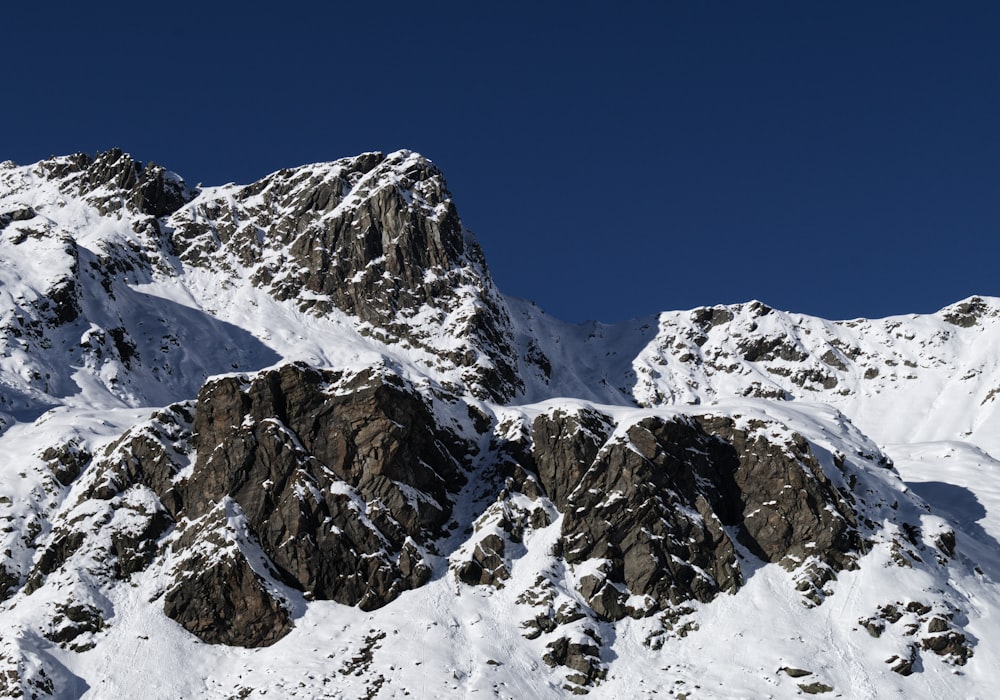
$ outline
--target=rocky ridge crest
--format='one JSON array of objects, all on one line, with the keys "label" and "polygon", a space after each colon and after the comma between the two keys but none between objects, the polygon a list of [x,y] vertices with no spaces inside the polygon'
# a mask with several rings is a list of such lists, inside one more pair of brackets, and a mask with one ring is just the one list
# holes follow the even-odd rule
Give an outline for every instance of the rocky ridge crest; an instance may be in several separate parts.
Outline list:
[{"label": "rocky ridge crest", "polygon": [[280,171],[248,186],[213,189],[170,218],[171,242],[184,263],[220,271],[237,270],[279,300],[291,300],[303,311],[323,316],[335,308],[359,319],[364,332],[381,341],[427,352],[427,362],[456,372],[475,395],[509,401],[524,386],[518,376],[506,306],[492,282],[481,249],[462,224],[441,172],[428,160],[407,150],[389,154],[371,153],[326,164]]}]

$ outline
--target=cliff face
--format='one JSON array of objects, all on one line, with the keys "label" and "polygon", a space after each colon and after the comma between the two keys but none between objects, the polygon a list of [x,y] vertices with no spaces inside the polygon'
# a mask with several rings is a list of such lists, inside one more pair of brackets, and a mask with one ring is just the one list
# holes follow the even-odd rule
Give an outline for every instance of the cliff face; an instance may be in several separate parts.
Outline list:
[{"label": "cliff face", "polygon": [[315,600],[332,600],[366,609],[382,607],[405,590],[425,584],[432,571],[424,560],[425,546],[439,536],[451,513],[452,499],[465,480],[460,464],[470,447],[438,427],[427,403],[397,377],[367,373],[346,378],[294,364],[252,377],[235,377],[207,383],[193,407],[193,421],[180,438],[191,447],[187,471],[165,451],[144,451],[145,433],[124,440],[103,463],[104,482],[129,471],[141,476],[136,483],[151,489],[177,527],[170,547],[176,559],[164,601],[166,614],[206,641],[253,646],[272,643],[291,629],[287,597],[275,592],[285,585]]},{"label": "cliff face", "polygon": [[387,155],[372,153],[332,163],[280,171],[252,185],[206,191],[198,200],[170,219],[171,242],[185,263],[218,271],[237,270],[279,300],[292,300],[300,309],[320,316],[336,309],[360,319],[364,332],[381,341],[427,351],[431,363],[454,371],[478,397],[509,400],[524,386],[518,375],[506,307],[491,280],[480,248],[462,224],[440,170],[420,155],[404,151]]},{"label": "cliff face", "polygon": [[[996,366],[981,348],[1000,327],[996,300],[973,298],[932,317],[835,323],[778,312],[758,303],[666,314],[617,326],[562,324],[498,293],[436,167],[415,153],[373,154],[278,172],[250,185],[191,189],[176,175],[116,151],[0,169],[0,450],[13,456],[2,473],[9,492],[0,495],[1,690],[13,694],[60,695],[58,684],[92,672],[87,652],[150,638],[148,620],[157,620],[165,649],[196,643],[202,654],[310,654],[320,618],[351,651],[341,667],[313,685],[373,697],[385,684],[404,689],[426,669],[373,661],[390,633],[422,641],[421,665],[491,650],[468,671],[435,669],[445,677],[486,691],[485,663],[513,685],[527,673],[546,679],[549,694],[636,690],[617,677],[627,655],[666,672],[656,654],[667,643],[677,652],[735,600],[763,631],[773,619],[833,629],[861,667],[910,675],[933,663],[967,665],[984,636],[969,615],[971,595],[993,596],[988,531],[938,516],[902,482],[889,457],[850,420],[897,437],[911,402],[959,383],[973,397],[959,419],[941,412],[933,431],[969,424],[964,436],[978,441],[994,409]],[[492,631],[474,639],[455,618],[462,614]],[[171,679],[171,696],[192,689]],[[831,646],[821,634],[810,649]]]}]

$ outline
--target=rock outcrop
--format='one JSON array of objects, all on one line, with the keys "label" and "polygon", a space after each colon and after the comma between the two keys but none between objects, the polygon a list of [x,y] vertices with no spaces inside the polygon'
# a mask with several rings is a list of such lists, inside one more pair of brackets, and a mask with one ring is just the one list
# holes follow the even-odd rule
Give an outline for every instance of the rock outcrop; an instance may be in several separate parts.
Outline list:
[{"label": "rock outcrop", "polygon": [[278,300],[292,300],[302,309],[321,316],[335,308],[359,319],[364,332],[381,341],[430,352],[431,363],[455,374],[477,395],[506,401],[522,389],[507,308],[492,282],[479,246],[463,226],[441,173],[429,160],[406,150],[386,155],[374,152],[328,164],[279,171],[253,184],[238,188],[222,188],[216,196],[206,195],[170,219],[172,245],[187,264],[221,269],[245,268],[254,284],[269,291]]},{"label": "rock outcrop", "polygon": [[372,608],[386,604],[402,591],[422,584],[431,573],[421,558],[420,547],[441,531],[451,514],[451,498],[464,481],[460,459],[469,448],[439,429],[425,401],[395,376],[364,373],[338,385],[338,376],[291,364],[248,381],[236,376],[209,383],[199,395],[194,418],[195,468],[181,488],[182,515],[193,520],[202,517],[228,496],[239,506],[262,549],[282,580],[314,597]]},{"label": "rock outcrop", "polygon": [[732,474],[730,502],[738,504],[729,516],[732,523],[739,525],[739,541],[763,561],[779,563],[792,571],[805,565],[805,575],[799,585],[801,591],[816,603],[821,602],[822,586],[841,570],[854,568],[857,557],[865,551],[866,545],[858,529],[858,517],[850,494],[842,494],[824,472],[806,440],[800,435],[792,433],[784,439],[768,435],[766,423],[756,422],[740,428],[731,417],[704,416],[697,418],[703,429],[727,442],[738,460],[738,466]]},{"label": "rock outcrop", "polygon": [[179,209],[196,195],[179,176],[153,163],[144,164],[116,148],[92,156],[82,153],[43,161],[37,165],[37,172],[44,177],[58,181],[62,190],[66,193],[80,195],[105,215],[112,214],[126,208],[134,213],[156,218],[167,216]]},{"label": "rock outcrop", "polygon": [[[517,436],[502,447],[508,486],[533,498],[544,493],[563,515],[557,553],[565,563],[583,568],[575,586],[595,615],[604,621],[671,613],[690,600],[708,602],[721,592],[734,592],[745,582],[737,549],[744,548],[762,561],[777,562],[800,575],[799,589],[811,605],[822,601],[822,586],[844,568],[851,568],[865,547],[854,506],[828,478],[803,437],[760,422],[738,427],[732,418],[717,416],[652,416],[621,424],[592,408],[546,411],[533,420],[529,435]],[[458,574],[467,583],[493,582],[486,572],[500,567],[504,544],[494,533],[480,543]],[[505,505],[500,523],[514,519],[511,506]]]},{"label": "rock outcrop", "polygon": [[[383,606],[405,590],[424,584],[431,573],[422,553],[450,518],[454,494],[465,481],[461,460],[471,448],[439,428],[426,401],[396,376],[369,371],[348,378],[293,364],[249,378],[236,376],[213,381],[204,387],[194,408],[192,469],[188,477],[166,488],[164,500],[174,504],[175,516],[213,533],[202,521],[219,518],[218,509],[225,502],[238,511],[246,544],[238,550],[258,549],[265,568],[274,581],[316,599],[328,599],[369,609]],[[273,618],[272,630],[287,631],[283,612],[266,602],[265,577],[255,577],[235,553],[220,571],[216,565],[208,574],[200,562],[188,559],[174,569],[177,582],[168,595],[165,611],[198,635],[218,626],[191,611],[195,600],[217,600],[213,615],[248,598],[264,619]],[[181,554],[191,546],[184,534],[174,546]],[[274,641],[267,636],[245,642]]]},{"label": "rock outcrop", "polygon": [[[95,538],[79,527],[68,526],[47,548],[27,579],[30,593],[81,550],[98,548],[109,563],[108,576],[125,579],[147,567],[167,546],[173,555],[163,610],[187,629],[208,642],[255,646],[273,643],[292,628],[288,596],[301,595],[372,609],[385,605],[406,590],[424,584],[431,574],[424,555],[451,517],[454,495],[466,480],[464,466],[473,447],[439,427],[428,401],[398,377],[375,368],[347,376],[295,364],[250,377],[234,375],[209,382],[194,403],[174,406],[118,440],[96,458],[71,520],[103,534]],[[130,516],[111,517],[115,510]]]},{"label": "rock outcrop", "polygon": [[[561,547],[566,562],[575,565],[591,559],[600,562],[594,571],[580,579],[581,592],[599,617],[614,620],[630,615],[644,616],[692,598],[706,602],[721,591],[733,591],[740,584],[740,572],[725,526],[735,524],[729,481],[739,465],[731,447],[703,433],[692,421],[649,418],[627,427],[624,432],[612,438],[609,418],[587,412],[573,416],[558,412],[536,418],[532,431],[541,485],[553,494],[563,516]],[[645,601],[641,609],[632,609],[627,601],[632,596]]]}]

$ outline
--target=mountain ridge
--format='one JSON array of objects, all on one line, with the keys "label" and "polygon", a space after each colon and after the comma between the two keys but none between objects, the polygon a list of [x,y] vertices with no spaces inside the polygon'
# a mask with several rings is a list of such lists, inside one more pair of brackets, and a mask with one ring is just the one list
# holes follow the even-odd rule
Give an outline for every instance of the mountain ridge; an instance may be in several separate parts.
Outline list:
[{"label": "mountain ridge", "polygon": [[[986,477],[1000,470],[995,424],[1000,371],[990,352],[1000,331],[1000,299],[973,296],[931,315],[836,322],[771,309],[761,302],[670,312],[618,324],[566,324],[498,291],[472,234],[463,226],[440,171],[414,152],[376,153],[273,173],[253,184],[190,189],[177,175],[112,151],[0,168],[0,400],[4,409],[0,447],[18,459],[5,468],[0,574],[6,693],[64,697],[126,693],[143,673],[154,679],[154,693],[238,696],[269,688],[281,694],[396,696],[431,680],[437,694],[522,696],[531,677],[535,696],[644,694],[669,685],[712,698],[816,691],[821,686],[867,698],[886,692],[983,694],[994,678],[984,663],[1000,643],[988,625],[998,608],[997,494]],[[716,611],[751,602],[800,643],[725,623]],[[164,668],[175,669],[180,654],[197,656],[194,680],[117,657],[143,645]],[[757,637],[748,661],[712,670],[722,659],[706,642]],[[426,642],[416,664],[389,642],[397,635]],[[249,670],[255,652],[301,686]],[[801,683],[765,659],[814,677]],[[970,499],[984,510],[974,521],[961,514]],[[312,669],[306,678],[292,671],[298,659]]]}]

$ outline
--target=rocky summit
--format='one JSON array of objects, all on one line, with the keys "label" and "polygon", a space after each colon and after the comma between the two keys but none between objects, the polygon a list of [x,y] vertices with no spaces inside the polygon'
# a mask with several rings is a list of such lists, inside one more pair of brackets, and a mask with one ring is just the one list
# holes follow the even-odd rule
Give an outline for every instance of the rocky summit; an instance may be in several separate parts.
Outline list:
[{"label": "rocky summit", "polygon": [[645,697],[990,697],[998,677],[1000,579],[1000,298],[970,297],[931,315],[831,321],[774,309],[761,302],[670,312],[617,324],[560,322],[533,304],[501,294],[436,165],[414,152],[376,153],[279,171],[249,185],[193,188],[173,172],[116,150],[49,159],[29,166],[0,165],[0,695],[25,698],[188,697]]}]

